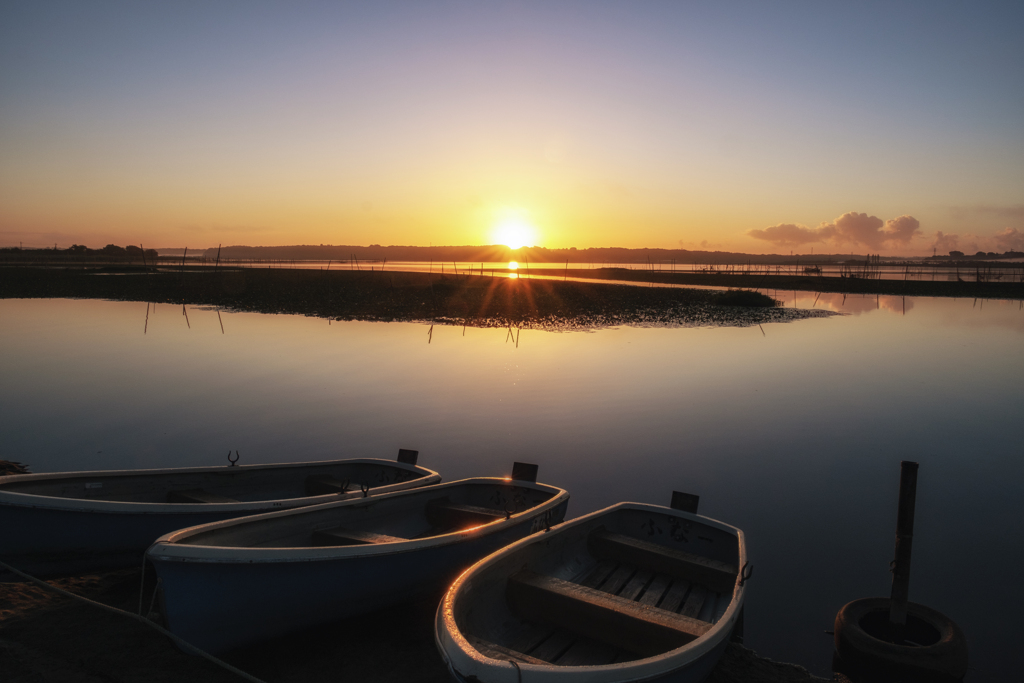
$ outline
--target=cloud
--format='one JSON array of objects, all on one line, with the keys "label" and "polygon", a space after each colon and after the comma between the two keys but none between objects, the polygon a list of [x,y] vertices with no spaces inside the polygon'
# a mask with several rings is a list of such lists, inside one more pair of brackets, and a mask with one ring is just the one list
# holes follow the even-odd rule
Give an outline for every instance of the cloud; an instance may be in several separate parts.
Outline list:
[{"label": "cloud", "polygon": [[873,248],[879,248],[883,240],[880,230],[884,224],[882,220],[874,216],[870,216],[866,213],[848,212],[835,219],[833,224],[836,242],[849,242],[866,245]]},{"label": "cloud", "polygon": [[796,246],[811,243],[824,241],[833,236],[834,228],[826,223],[821,228],[813,229],[797,224],[780,224],[763,229],[753,229],[746,232],[750,237],[771,242],[777,246]]},{"label": "cloud", "polygon": [[[887,243],[894,245],[908,244],[914,236],[920,233],[920,223],[915,217],[904,215],[884,222],[878,218],[865,213],[849,212],[837,218],[833,224],[836,241],[864,245],[873,249],[880,249]],[[823,224],[819,229],[823,229],[829,224]]]},{"label": "cloud", "polygon": [[1015,228],[1008,227],[993,236],[995,243],[1000,250],[1005,251],[1024,251],[1024,233]]},{"label": "cloud", "polygon": [[784,223],[762,229],[752,229],[747,232],[747,236],[770,242],[777,246],[797,246],[815,242],[822,242],[832,239],[838,244],[847,243],[862,245],[878,250],[887,245],[894,246],[907,244],[920,233],[920,222],[912,216],[904,215],[885,221],[865,213],[847,212],[831,222],[823,222],[816,228],[809,228],[800,224]]},{"label": "cloud", "polygon": [[909,215],[903,215],[893,219],[887,220],[882,234],[887,235],[883,241],[892,242],[896,244],[908,244],[920,231],[920,222],[915,218]]},{"label": "cloud", "polygon": [[959,246],[959,236],[955,234],[946,235],[941,231],[937,231],[935,235],[935,239],[932,244],[933,249],[938,253],[945,254],[954,250],[958,250]]}]

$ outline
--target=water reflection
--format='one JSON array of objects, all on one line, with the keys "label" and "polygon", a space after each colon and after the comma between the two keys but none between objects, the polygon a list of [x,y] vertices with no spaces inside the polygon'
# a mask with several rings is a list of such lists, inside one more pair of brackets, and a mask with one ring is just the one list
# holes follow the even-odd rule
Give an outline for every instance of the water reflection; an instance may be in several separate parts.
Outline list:
[{"label": "water reflection", "polygon": [[[799,292],[795,302],[850,314],[754,327],[674,328],[621,327],[583,333],[533,331],[522,345],[521,329],[429,324],[423,345],[423,324],[351,322],[183,306],[186,325],[149,307],[142,336],[138,334],[139,303],[0,299],[0,426],[3,458],[25,462],[36,471],[221,464],[224,449],[242,451],[250,463],[389,454],[409,443],[420,450],[422,462],[450,480],[473,475],[504,475],[512,460],[540,462],[540,479],[565,487],[572,493],[571,516],[627,499],[666,504],[673,489],[700,494],[703,512],[744,528],[755,565],[747,617],[747,643],[765,655],[829,671],[831,621],[840,606],[853,598],[888,593],[899,460],[921,461],[911,600],[933,605],[956,620],[971,638],[973,681],[1011,679],[1017,604],[1024,602],[1018,571],[1024,535],[1019,423],[1024,410],[1024,314],[1018,302],[908,298],[905,316],[901,297],[848,296]],[[978,558],[984,558],[984,581],[976,581]]]}]

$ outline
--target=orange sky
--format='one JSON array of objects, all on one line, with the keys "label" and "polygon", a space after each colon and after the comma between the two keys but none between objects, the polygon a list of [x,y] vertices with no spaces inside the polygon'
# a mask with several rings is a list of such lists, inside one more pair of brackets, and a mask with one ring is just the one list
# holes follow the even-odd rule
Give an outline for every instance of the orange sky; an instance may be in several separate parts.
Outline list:
[{"label": "orange sky", "polygon": [[531,228],[537,245],[552,247],[624,246],[775,252],[929,253],[936,249],[1024,250],[1024,49],[1009,27],[1021,25],[1020,6],[977,11],[958,5],[830,7],[749,4],[737,10],[672,5],[508,3],[499,5],[452,2],[327,7],[239,6],[123,7],[103,4],[5,7],[2,11],[0,80],[0,245],[143,244],[148,247],[207,247],[219,244],[477,244],[497,242],[495,227],[510,215]]}]

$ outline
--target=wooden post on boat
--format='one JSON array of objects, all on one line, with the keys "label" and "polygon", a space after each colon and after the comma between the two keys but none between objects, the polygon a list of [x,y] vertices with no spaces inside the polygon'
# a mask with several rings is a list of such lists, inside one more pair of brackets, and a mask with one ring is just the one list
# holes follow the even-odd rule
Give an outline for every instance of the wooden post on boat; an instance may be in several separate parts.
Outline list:
[{"label": "wooden post on boat", "polygon": [[538,473],[538,465],[528,463],[514,462],[511,477],[511,479],[515,480],[531,482],[536,482]]},{"label": "wooden post on boat", "polygon": [[916,498],[917,475],[919,463],[910,461],[901,461],[901,469],[895,549],[889,616],[890,624],[897,633],[901,633],[906,626],[912,544]]},{"label": "wooden post on boat", "polygon": [[699,496],[695,494],[691,494],[673,490],[670,508],[679,510],[695,514],[697,513],[699,502]]}]

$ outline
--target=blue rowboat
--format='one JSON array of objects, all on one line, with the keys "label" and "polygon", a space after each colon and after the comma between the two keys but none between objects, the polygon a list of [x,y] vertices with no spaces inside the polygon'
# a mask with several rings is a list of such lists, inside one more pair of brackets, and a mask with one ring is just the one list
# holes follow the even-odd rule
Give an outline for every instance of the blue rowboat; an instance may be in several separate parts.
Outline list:
[{"label": "blue rowboat", "polygon": [[[160,536],[176,529],[275,510],[295,508],[321,503],[398,491],[440,482],[438,473],[415,465],[416,451],[402,450],[397,461],[369,458],[300,463],[164,469],[23,474],[0,477],[0,560],[30,574],[46,577],[140,565],[145,550]],[[14,574],[0,570],[0,581],[19,581]]]},{"label": "blue rowboat", "polygon": [[564,519],[569,494],[562,489],[533,482],[498,478],[475,478],[398,493],[262,515],[186,529],[162,536],[146,553],[161,580],[161,613],[169,630],[207,652],[217,652],[420,597],[439,595],[462,570],[492,551]]},{"label": "blue rowboat", "polygon": [[751,575],[741,530],[691,512],[645,504],[621,503],[532,536],[499,551],[475,564],[454,582],[440,604],[435,623],[435,641],[455,680],[495,683],[594,683],[657,682],[694,683],[705,680],[719,660],[741,615],[746,579]]}]

